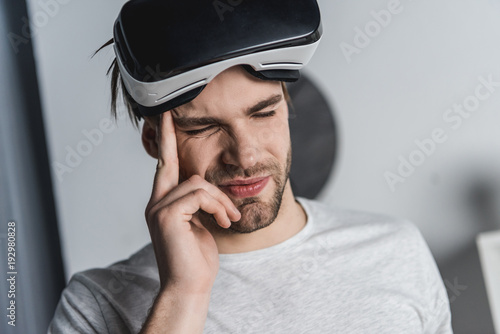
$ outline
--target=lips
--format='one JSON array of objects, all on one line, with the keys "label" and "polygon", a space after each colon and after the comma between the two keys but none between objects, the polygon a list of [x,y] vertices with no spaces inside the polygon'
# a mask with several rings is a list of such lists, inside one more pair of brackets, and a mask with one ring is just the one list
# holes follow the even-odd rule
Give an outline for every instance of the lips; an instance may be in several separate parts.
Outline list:
[{"label": "lips", "polygon": [[219,186],[223,191],[235,197],[242,198],[253,196],[255,196],[261,192],[267,184],[271,176],[266,176],[268,177],[264,177],[242,180],[235,180],[231,181]]}]

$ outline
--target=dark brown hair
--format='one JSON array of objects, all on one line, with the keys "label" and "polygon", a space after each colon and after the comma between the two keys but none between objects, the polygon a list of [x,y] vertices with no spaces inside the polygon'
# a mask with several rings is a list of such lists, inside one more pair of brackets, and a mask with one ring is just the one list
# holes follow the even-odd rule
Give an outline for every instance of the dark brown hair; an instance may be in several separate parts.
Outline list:
[{"label": "dark brown hair", "polygon": [[[120,96],[123,100],[125,106],[126,106],[128,114],[132,122],[137,129],[140,121],[142,119],[142,115],[140,113],[136,103],[130,95],[125,88],[124,84],[120,75],[118,64],[116,58],[112,62],[105,75],[111,75],[111,113],[114,119],[117,120],[117,102]],[[112,38],[95,51],[92,57],[94,56],[104,48],[114,43],[114,39]]]},{"label": "dark brown hair", "polygon": [[[107,76],[111,75],[111,112],[112,116],[116,121],[117,117],[117,102],[120,94],[127,109],[128,114],[135,127],[138,128],[140,120],[144,117],[140,113],[137,104],[126,90],[122,79],[120,75],[119,68],[116,57],[112,62],[106,73]],[[281,81],[284,96],[288,104],[293,108],[289,94],[285,83]],[[114,43],[114,39],[112,38],[95,51],[92,57],[93,57],[104,48]]]}]

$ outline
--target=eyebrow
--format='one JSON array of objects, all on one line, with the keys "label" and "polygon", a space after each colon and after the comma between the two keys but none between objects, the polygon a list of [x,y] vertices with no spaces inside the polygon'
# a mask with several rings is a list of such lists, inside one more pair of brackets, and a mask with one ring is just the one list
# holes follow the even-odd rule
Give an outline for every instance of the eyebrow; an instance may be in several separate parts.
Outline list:
[{"label": "eyebrow", "polygon": [[[174,121],[178,126],[183,127],[201,126],[206,125],[217,123],[222,123],[221,119],[214,117],[185,117],[174,117]],[[246,111],[246,115],[248,116],[265,108],[276,104],[280,102],[283,98],[282,94],[278,94],[270,97],[257,103],[253,106],[249,107]],[[174,113],[178,115],[180,113],[175,109],[173,109]]]}]

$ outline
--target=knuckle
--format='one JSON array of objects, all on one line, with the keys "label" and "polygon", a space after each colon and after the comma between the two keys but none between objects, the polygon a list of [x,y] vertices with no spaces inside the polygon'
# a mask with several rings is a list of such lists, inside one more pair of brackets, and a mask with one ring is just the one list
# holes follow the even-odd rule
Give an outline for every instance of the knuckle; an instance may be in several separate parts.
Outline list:
[{"label": "knuckle", "polygon": [[152,221],[154,215],[154,211],[153,209],[154,205],[150,203],[149,203],[146,208],[144,213],[146,221],[149,223],[151,221]]},{"label": "knuckle", "polygon": [[193,192],[195,196],[203,200],[209,199],[208,198],[208,194],[206,190],[202,188],[198,188]]},{"label": "knuckle", "polygon": [[162,222],[167,220],[170,216],[170,211],[168,207],[163,207],[162,209],[158,210],[157,214],[156,212],[156,217],[157,221]]},{"label": "knuckle", "polygon": [[150,206],[146,207],[145,211],[144,212],[144,216],[147,222],[148,220],[149,222],[150,215],[150,211],[151,211],[149,207]]},{"label": "knuckle", "polygon": [[195,174],[188,179],[190,183],[192,183],[194,185],[201,185],[203,183],[204,179],[200,176]]},{"label": "knuckle", "polygon": [[145,212],[145,214],[146,220],[148,224],[152,224],[156,222],[161,222],[168,218],[170,214],[170,208],[168,207],[162,207],[158,209],[155,209],[153,205],[152,207],[148,207]]}]

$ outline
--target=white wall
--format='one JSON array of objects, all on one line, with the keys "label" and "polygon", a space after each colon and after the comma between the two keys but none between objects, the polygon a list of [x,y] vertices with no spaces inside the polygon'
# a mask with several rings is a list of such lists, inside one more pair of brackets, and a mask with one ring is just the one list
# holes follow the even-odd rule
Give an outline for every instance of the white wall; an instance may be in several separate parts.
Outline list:
[{"label": "white wall", "polygon": [[[77,271],[97,266],[103,266],[125,257],[146,243],[149,237],[143,214],[150,192],[155,163],[143,150],[138,132],[126,121],[119,121],[115,129],[109,129],[107,122],[110,118],[109,105],[110,101],[109,82],[105,73],[114,55],[110,47],[91,60],[92,53],[112,36],[112,25],[123,1],[68,1],[64,4],[59,0],[59,10],[37,30],[35,44],[50,152],[52,162],[74,167],[71,172],[54,173],[54,184],[62,237],[63,254],[68,276]],[[86,147],[84,141],[89,142],[83,132],[101,131],[101,127],[110,133],[103,133],[101,141],[96,135],[95,144]],[[32,21],[47,12],[38,1],[31,1]],[[78,151],[79,148],[91,152],[79,161],[73,158],[67,163],[68,149]]]},{"label": "white wall", "polygon": [[[359,49],[349,63],[339,46],[344,42],[355,46],[356,27],[363,29],[374,20],[371,11],[385,10],[392,1],[359,0],[355,2],[319,0],[323,16],[324,38],[307,71],[316,81],[334,107],[341,138],[339,158],[334,175],[320,197],[322,201],[346,207],[382,212],[412,219],[418,225],[438,260],[450,257],[485,228],[470,207],[471,190],[483,183],[490,187],[491,201],[498,203],[500,153],[500,86],[496,88],[456,130],[442,116],[456,103],[471,102],[481,76],[500,83],[500,2],[492,0],[461,1],[402,0],[390,22],[371,38],[370,44]],[[142,151],[138,132],[121,120],[117,128],[104,135],[101,143],[91,146],[91,152],[69,173],[63,174],[60,182],[55,172],[54,178],[67,274],[90,267],[103,266],[127,256],[149,240],[142,213],[149,197],[155,162]],[[51,160],[66,165],[67,148],[76,149],[86,138],[82,131],[96,129],[109,114],[109,94],[108,81],[104,74],[113,56],[111,48],[91,60],[90,56],[94,50],[112,36],[112,24],[123,1],[57,0],[58,7],[49,16],[38,0],[30,0],[32,20],[40,19],[35,42]],[[396,184],[393,192],[383,176],[386,171],[397,172],[399,155],[408,157],[417,147],[414,141],[428,138],[437,127],[446,138],[404,182]]]},{"label": "white wall", "polygon": [[[485,184],[491,186],[493,201],[499,204],[500,136],[500,86],[496,87],[461,124],[447,122],[442,118],[454,104],[472,103],[479,77],[491,78],[500,84],[500,1],[459,1],[401,0],[397,15],[392,15],[392,21],[372,38],[369,44],[350,57],[350,64],[339,46],[344,42],[355,46],[355,27],[363,29],[374,20],[371,10],[378,12],[396,2],[387,0],[350,2],[322,1],[321,6],[324,14],[325,38],[310,69],[336,107],[338,118],[341,126],[343,142],[337,174],[323,195],[323,200],[347,206],[385,212],[410,218],[418,224],[437,258],[444,260],[472,240],[474,235],[484,227],[470,209],[471,188]],[[436,150],[402,183],[397,183],[393,193],[384,177],[385,171],[396,172],[399,165],[399,156],[409,157],[417,147],[414,141],[429,138],[436,127],[442,129],[445,142],[436,144]],[[490,92],[480,89],[481,94]]]}]

